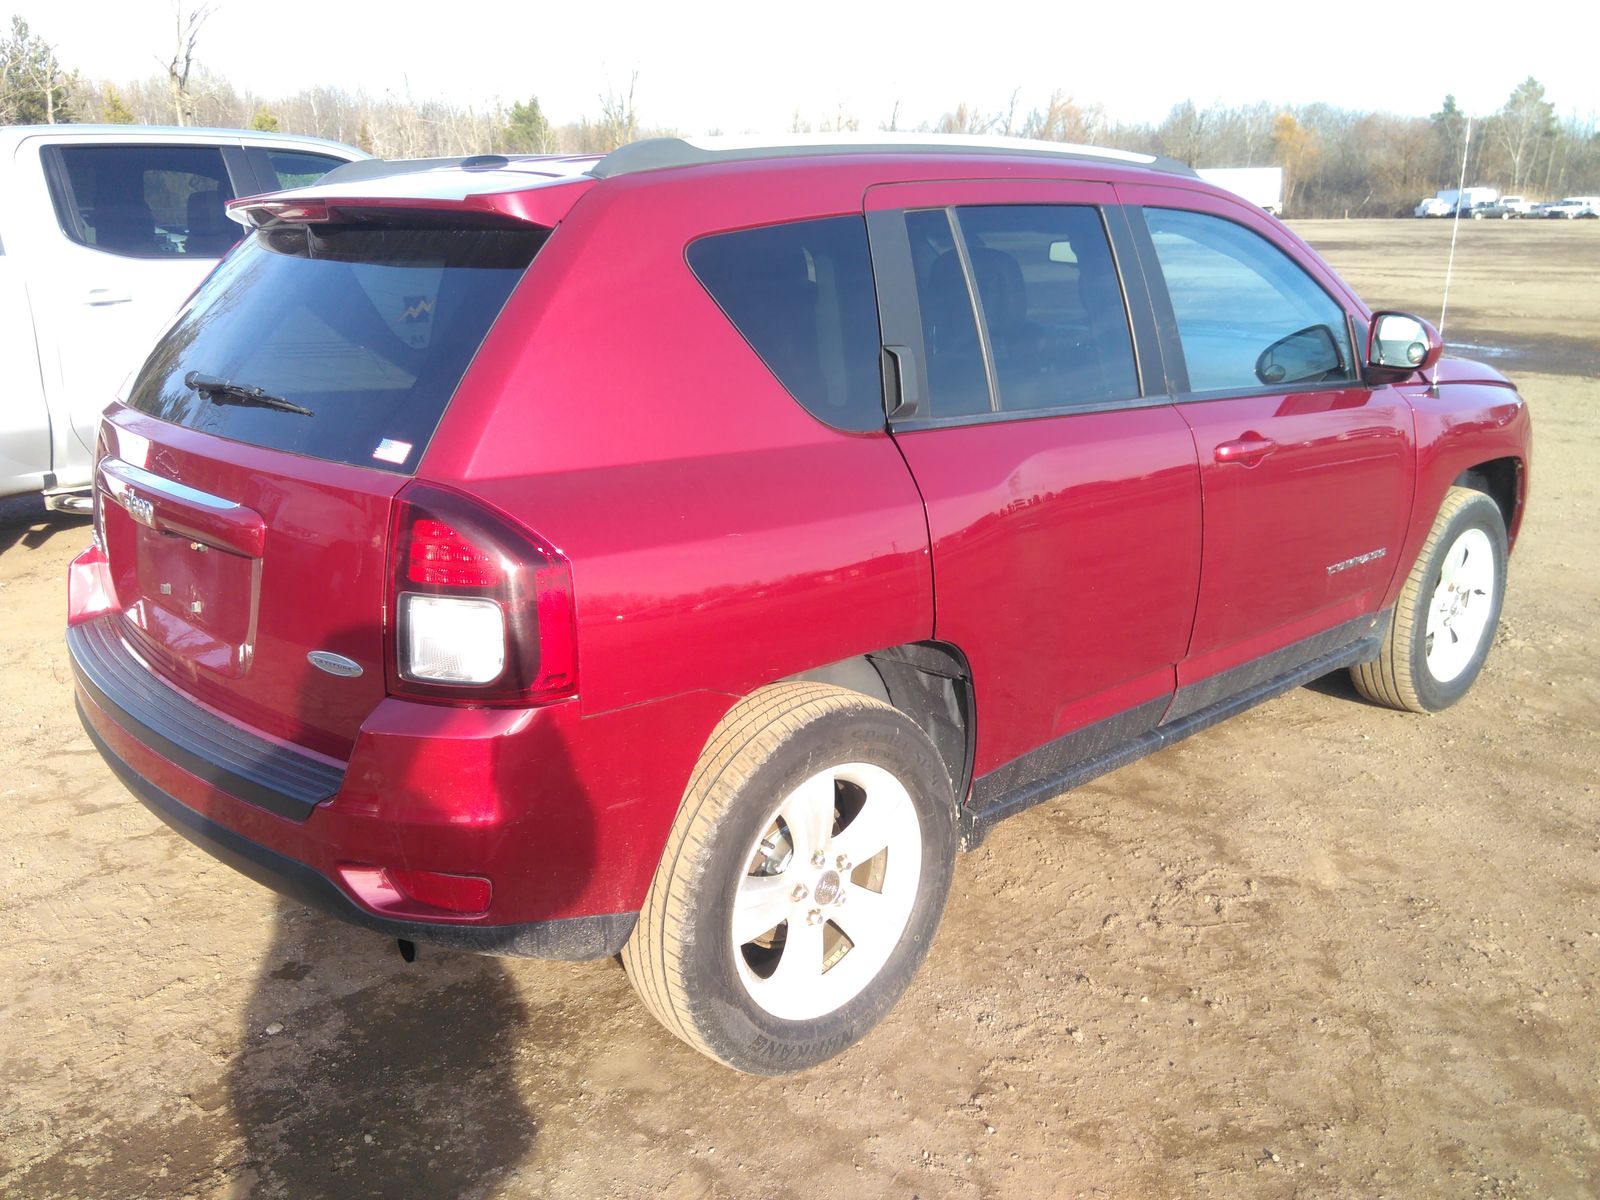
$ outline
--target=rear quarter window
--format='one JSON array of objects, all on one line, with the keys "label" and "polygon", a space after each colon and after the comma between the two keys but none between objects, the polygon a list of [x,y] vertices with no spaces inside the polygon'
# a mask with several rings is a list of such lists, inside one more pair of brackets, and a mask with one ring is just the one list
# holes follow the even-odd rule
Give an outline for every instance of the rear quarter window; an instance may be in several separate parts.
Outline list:
[{"label": "rear quarter window", "polygon": [[793,397],[814,416],[835,428],[857,431],[881,430],[885,425],[880,364],[881,340],[864,218],[851,216],[804,221],[703,237],[690,245],[686,256],[693,272],[736,328]]}]

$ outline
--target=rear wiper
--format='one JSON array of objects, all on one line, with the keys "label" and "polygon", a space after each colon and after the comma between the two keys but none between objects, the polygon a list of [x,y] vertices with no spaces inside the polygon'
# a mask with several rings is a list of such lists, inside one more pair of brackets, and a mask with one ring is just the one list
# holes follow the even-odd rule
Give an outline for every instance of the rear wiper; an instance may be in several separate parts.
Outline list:
[{"label": "rear wiper", "polygon": [[190,371],[183,377],[186,388],[206,396],[212,403],[233,403],[265,407],[307,416],[315,416],[312,410],[275,395],[267,393],[260,387],[240,384],[196,371]]}]

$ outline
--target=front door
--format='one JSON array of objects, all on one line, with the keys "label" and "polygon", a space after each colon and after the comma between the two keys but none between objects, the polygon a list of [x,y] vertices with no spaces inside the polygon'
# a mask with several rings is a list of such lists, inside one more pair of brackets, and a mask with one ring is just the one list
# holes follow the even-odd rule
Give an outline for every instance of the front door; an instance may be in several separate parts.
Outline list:
[{"label": "front door", "polygon": [[[1173,691],[1175,666],[1188,644],[1200,571],[1200,484],[1190,430],[1166,396],[1146,300],[1136,296],[1132,326],[1119,261],[1133,253],[1107,185],[1023,181],[876,186],[866,197],[883,328],[900,404],[890,425],[926,503],[933,558],[936,637],[957,646],[970,660],[978,707],[975,772],[979,777],[1052,742],[1069,758],[1089,756],[1065,737],[1104,720],[1100,732],[1119,741],[1157,723]],[[1052,765],[1034,757],[1039,774]]]},{"label": "front door", "polygon": [[1166,356],[1181,412],[1194,434],[1200,460],[1205,519],[1200,597],[1189,655],[1180,670],[1180,687],[1249,663],[1285,669],[1355,638],[1363,619],[1376,611],[1395,571],[1410,506],[1415,468],[1412,411],[1396,390],[1362,383],[1349,314],[1354,308],[1333,279],[1314,276],[1315,264],[1274,243],[1266,220],[1223,201],[1156,187],[1143,187],[1141,244],[1155,260],[1152,285],[1158,320],[1168,323],[1179,350]]}]

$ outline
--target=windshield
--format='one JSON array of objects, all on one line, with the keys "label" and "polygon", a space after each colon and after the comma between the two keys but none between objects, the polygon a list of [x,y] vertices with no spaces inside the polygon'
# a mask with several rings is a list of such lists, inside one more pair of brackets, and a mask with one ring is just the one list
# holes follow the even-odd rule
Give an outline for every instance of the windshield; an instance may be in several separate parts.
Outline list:
[{"label": "windshield", "polygon": [[[166,421],[258,446],[398,472],[412,472],[479,345],[549,231],[535,228],[459,229],[305,225],[257,232],[214,271],[176,319],[141,371],[128,400],[131,407]],[[238,389],[255,388],[289,406],[239,402]],[[190,377],[227,381],[233,392],[189,386]]]}]

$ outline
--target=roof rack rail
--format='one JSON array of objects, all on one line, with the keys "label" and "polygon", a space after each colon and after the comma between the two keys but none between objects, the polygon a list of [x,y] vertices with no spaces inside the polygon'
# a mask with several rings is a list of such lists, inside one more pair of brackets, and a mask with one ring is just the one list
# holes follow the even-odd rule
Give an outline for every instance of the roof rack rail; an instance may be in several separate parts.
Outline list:
[{"label": "roof rack rail", "polygon": [[667,168],[781,158],[895,153],[1026,156],[1091,161],[1128,166],[1193,177],[1196,173],[1189,165],[1168,157],[1108,148],[1016,138],[962,135],[880,133],[872,134],[764,138],[760,137],[652,138],[635,141],[610,152],[589,168],[589,175],[602,179]]}]

